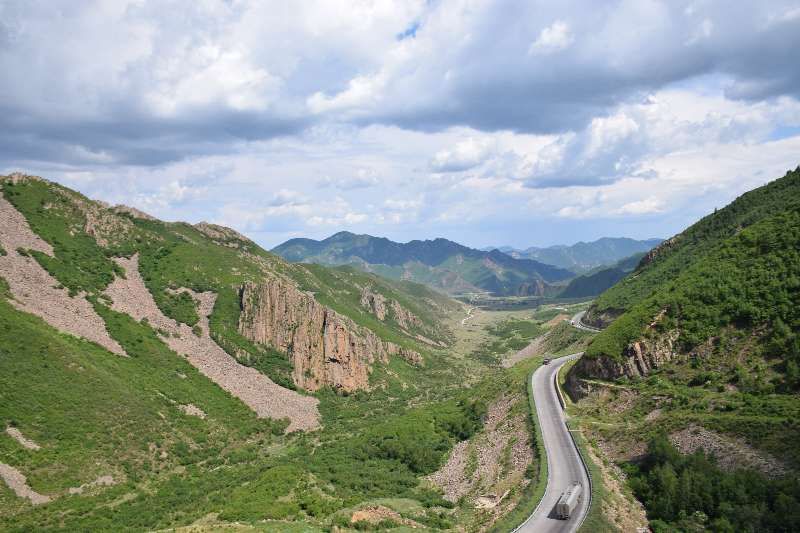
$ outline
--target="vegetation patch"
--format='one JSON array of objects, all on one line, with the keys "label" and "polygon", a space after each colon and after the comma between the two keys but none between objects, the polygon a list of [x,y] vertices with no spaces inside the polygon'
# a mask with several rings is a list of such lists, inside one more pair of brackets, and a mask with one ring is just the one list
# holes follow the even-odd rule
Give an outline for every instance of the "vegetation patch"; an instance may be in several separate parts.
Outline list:
[{"label": "vegetation patch", "polygon": [[628,464],[625,468],[636,496],[644,503],[653,530],[657,533],[665,532],[710,530],[724,532],[753,531],[797,531],[800,527],[800,482],[796,476],[770,480],[754,472],[745,470],[724,472],[702,450],[690,455],[681,455],[663,434],[649,442],[647,456],[640,465]]}]

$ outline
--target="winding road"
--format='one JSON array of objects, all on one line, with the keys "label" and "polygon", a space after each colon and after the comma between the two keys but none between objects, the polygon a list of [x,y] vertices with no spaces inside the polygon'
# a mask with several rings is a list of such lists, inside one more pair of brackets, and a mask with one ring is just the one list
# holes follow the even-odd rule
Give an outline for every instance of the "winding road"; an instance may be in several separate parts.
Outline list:
[{"label": "winding road", "polygon": [[571,320],[570,319],[570,324],[575,327],[582,330],[596,333],[601,331],[600,329],[589,326],[583,324],[582,319],[586,312],[587,311],[581,311],[573,316]]},{"label": "winding road", "polygon": [[[552,360],[550,364],[539,367],[531,376],[534,399],[537,415],[542,432],[548,467],[548,477],[546,491],[539,504],[530,517],[514,531],[542,533],[557,532],[572,533],[579,528],[589,508],[591,491],[589,478],[584,464],[566,425],[566,418],[557,393],[555,381],[558,369],[570,360],[580,357],[581,352]],[[576,482],[582,484],[582,498],[569,520],[561,520],[555,518],[554,507],[564,490]]]}]

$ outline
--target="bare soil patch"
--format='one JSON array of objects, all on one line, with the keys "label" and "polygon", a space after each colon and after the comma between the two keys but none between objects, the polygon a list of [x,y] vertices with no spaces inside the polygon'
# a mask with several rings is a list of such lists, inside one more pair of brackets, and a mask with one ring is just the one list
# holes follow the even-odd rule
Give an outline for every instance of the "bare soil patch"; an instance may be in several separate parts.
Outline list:
[{"label": "bare soil patch", "polygon": [[19,497],[28,499],[34,505],[40,505],[51,501],[51,497],[37,493],[27,484],[27,480],[25,476],[15,468],[4,463],[0,463],[0,476],[14,493]]},{"label": "bare soil patch", "polygon": [[191,416],[195,416],[205,420],[207,414],[199,408],[193,404],[187,404],[185,405],[179,405],[178,408],[186,414]]},{"label": "bare soil patch", "polygon": [[639,531],[642,527],[646,532],[648,528],[648,522],[644,508],[640,502],[624,489],[624,474],[614,463],[603,461],[602,452],[587,444],[586,449],[590,458],[599,468],[606,491],[606,497],[603,501],[602,508],[602,513],[612,524],[616,525],[619,531],[628,532]]},{"label": "bare soil patch", "polygon": [[509,368],[519,362],[542,354],[544,349],[549,332],[547,332],[535,338],[526,346],[517,352],[502,361],[502,367]]},{"label": "bare soil patch", "polygon": [[533,453],[524,415],[509,416],[510,408],[520,399],[515,397],[504,397],[492,404],[488,410],[483,432],[468,440],[459,443],[454,447],[444,467],[425,478],[443,490],[445,500],[456,502],[462,497],[472,495],[475,505],[486,508],[485,501],[494,501],[494,512],[499,515],[503,512],[499,504],[504,494],[513,484],[523,482],[523,473],[533,459]]},{"label": "bare soil patch", "polygon": [[111,474],[99,477],[93,481],[82,485],[78,487],[72,487],[68,489],[68,494],[83,494],[84,491],[95,487],[111,486],[117,483]]},{"label": "bare soil patch", "polygon": [[403,518],[399,513],[387,507],[380,505],[363,508],[354,512],[351,517],[351,523],[355,524],[359,522],[367,522],[373,524],[377,524],[385,520],[391,520],[399,524],[414,528],[422,527],[420,524],[412,520]]},{"label": "bare soil patch", "polygon": [[570,317],[569,315],[565,314],[562,313],[557,315],[547,322],[546,323],[547,326],[552,327],[558,325],[562,322],[569,319]]}]

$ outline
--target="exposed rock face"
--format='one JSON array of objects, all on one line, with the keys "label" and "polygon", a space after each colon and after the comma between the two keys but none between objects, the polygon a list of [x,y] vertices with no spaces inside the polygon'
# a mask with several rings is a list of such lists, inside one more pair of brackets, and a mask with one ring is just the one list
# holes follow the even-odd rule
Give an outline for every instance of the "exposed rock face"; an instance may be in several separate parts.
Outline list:
[{"label": "exposed rock face", "polygon": [[388,299],[380,293],[374,292],[370,287],[366,287],[362,290],[360,302],[363,307],[365,307],[381,321],[385,321],[388,315],[394,319],[397,324],[402,328],[407,330],[413,328],[423,328],[423,322],[415,315],[404,307],[397,301],[392,299]]},{"label": "exposed rock face", "polygon": [[385,320],[386,316],[386,299],[382,294],[373,292],[370,287],[365,287],[362,291],[360,302],[363,307],[365,307],[381,321]]},{"label": "exposed rock face", "polygon": [[602,329],[606,327],[624,312],[620,310],[612,310],[610,309],[606,310],[601,313],[597,313],[593,305],[586,313],[581,320],[585,325],[599,329]]},{"label": "exposed rock face", "polygon": [[368,377],[375,362],[387,363],[389,356],[397,355],[414,364],[422,364],[422,358],[418,353],[382,340],[370,331],[357,325],[350,319],[322,305],[309,294],[301,291],[289,281],[272,277],[259,284],[247,282],[241,288],[242,311],[238,330],[246,337],[256,342],[273,346],[279,350],[290,354],[293,362],[293,379],[297,385],[308,390],[316,390],[325,385],[348,391],[368,388]]},{"label": "exposed rock face", "polygon": [[656,260],[656,259],[667,251],[675,246],[679,239],[680,235],[677,235],[663,242],[645,254],[640,261],[636,270],[640,270],[640,269]]},{"label": "exposed rock face", "polygon": [[233,229],[215,224],[209,223],[204,221],[194,225],[194,228],[213,240],[218,244],[234,248],[239,248],[242,243],[247,243],[252,242],[248,238]]},{"label": "exposed rock face", "polygon": [[565,385],[572,398],[579,398],[585,396],[591,389],[591,385],[586,383],[583,379],[614,380],[625,376],[631,378],[646,376],[651,370],[677,358],[681,355],[676,351],[675,344],[679,336],[679,330],[673,330],[668,333],[651,338],[645,338],[628,345],[623,353],[623,357],[618,361],[607,357],[592,358],[582,357],[574,367],[568,373]]},{"label": "exposed rock face", "polygon": [[157,221],[156,218],[138,209],[128,206],[120,204],[115,206],[111,209],[114,213],[121,214],[125,214],[135,218],[152,221]]},{"label": "exposed rock face", "polygon": [[129,315],[138,321],[146,318],[151,326],[160,332],[161,337],[172,350],[183,356],[203,374],[250,408],[259,416],[277,419],[287,418],[291,421],[286,431],[315,429],[319,424],[318,399],[308,396],[304,396],[280,386],[255,369],[243,366],[225,351],[210,338],[208,318],[213,309],[217,294],[210,292],[196,293],[184,288],[198,303],[200,336],[196,335],[189,326],[165,316],[157,306],[152,296],[146,287],[138,269],[138,254],[129,259],[119,257],[114,260],[125,270],[126,278],[117,278],[104,292],[112,299],[114,310]]},{"label": "exposed rock face", "polygon": [[544,295],[546,290],[545,283],[541,280],[534,280],[536,281],[522,283],[517,289],[517,296],[540,296]]}]

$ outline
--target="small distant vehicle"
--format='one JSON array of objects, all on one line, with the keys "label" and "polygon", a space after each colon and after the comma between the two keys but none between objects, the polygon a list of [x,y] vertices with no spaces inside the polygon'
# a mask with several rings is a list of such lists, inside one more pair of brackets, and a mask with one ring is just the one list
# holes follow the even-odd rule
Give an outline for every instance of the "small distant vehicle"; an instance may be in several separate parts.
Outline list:
[{"label": "small distant vehicle", "polygon": [[550,358],[546,358],[543,360],[543,364],[546,365],[550,364],[551,360]]},{"label": "small distant vehicle", "polygon": [[579,483],[573,483],[570,487],[565,490],[560,497],[556,505],[555,510],[557,518],[563,520],[568,520],[580,501],[581,497],[582,487]]}]

